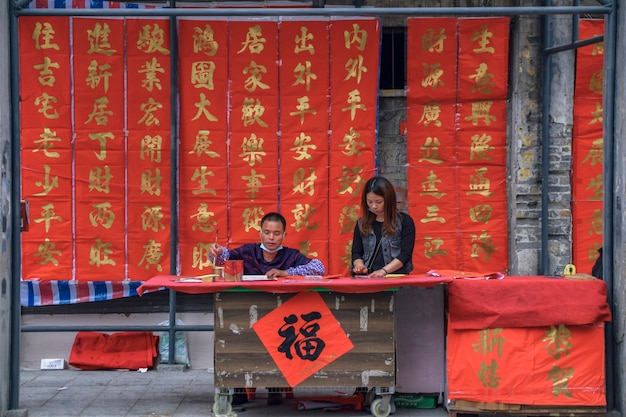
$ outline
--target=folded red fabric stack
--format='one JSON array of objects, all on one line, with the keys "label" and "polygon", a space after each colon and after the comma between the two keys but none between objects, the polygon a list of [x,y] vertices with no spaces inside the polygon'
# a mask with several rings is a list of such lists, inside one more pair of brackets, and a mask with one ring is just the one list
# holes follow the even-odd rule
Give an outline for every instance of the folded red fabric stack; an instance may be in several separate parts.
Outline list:
[{"label": "folded red fabric stack", "polygon": [[514,327],[537,327],[555,325],[586,325],[611,321],[611,314],[607,299],[607,290],[606,283],[600,279],[584,280],[573,280],[562,278],[552,278],[537,276],[507,276],[502,279],[487,279],[479,280],[456,279],[448,284],[449,326],[453,329],[476,329]]},{"label": "folded red fabric stack", "polygon": [[158,337],[149,332],[123,332],[110,334],[94,332],[80,332],[76,335],[69,359],[69,364],[74,367],[85,370],[112,369],[123,369],[136,370],[142,368],[151,368],[155,363],[158,350]]}]

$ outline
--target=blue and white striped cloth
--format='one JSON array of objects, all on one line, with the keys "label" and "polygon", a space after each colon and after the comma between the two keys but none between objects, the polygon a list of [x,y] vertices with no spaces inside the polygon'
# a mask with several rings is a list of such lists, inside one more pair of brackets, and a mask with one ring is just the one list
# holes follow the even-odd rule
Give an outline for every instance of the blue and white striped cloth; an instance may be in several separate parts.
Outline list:
[{"label": "blue and white striped cloth", "polygon": [[20,283],[21,297],[21,305],[27,307],[49,305],[59,305],[108,300],[125,297],[138,296],[137,289],[143,282],[141,281],[131,281],[127,282],[119,281],[81,281],[53,280],[49,281],[33,280],[27,280]]}]

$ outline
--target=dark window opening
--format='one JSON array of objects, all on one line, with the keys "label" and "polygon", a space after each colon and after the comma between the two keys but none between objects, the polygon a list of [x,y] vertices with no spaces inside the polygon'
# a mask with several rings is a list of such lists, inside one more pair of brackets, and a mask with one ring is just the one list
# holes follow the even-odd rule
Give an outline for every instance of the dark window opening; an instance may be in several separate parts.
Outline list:
[{"label": "dark window opening", "polygon": [[405,89],[406,81],[406,27],[383,27],[382,34],[381,53],[380,76],[380,89]]}]

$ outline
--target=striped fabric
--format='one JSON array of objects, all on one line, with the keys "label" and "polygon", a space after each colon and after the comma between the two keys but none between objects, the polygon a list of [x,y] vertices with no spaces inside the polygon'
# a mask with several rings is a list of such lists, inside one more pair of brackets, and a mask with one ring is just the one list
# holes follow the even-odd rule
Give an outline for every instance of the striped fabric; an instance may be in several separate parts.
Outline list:
[{"label": "striped fabric", "polygon": [[123,9],[156,8],[161,6],[128,3],[96,0],[34,0],[26,6],[26,8],[49,9]]},{"label": "striped fabric", "polygon": [[29,280],[25,281],[21,281],[21,306],[26,307],[52,305],[59,305],[108,300],[138,295],[137,288],[144,282],[140,281],[120,282],[122,281],[50,281]]}]

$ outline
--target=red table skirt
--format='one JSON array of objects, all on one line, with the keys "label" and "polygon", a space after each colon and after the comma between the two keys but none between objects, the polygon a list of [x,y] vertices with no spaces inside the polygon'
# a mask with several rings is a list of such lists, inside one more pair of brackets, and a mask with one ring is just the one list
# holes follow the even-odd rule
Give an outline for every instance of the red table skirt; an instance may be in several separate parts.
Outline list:
[{"label": "red table skirt", "polygon": [[528,327],[549,326],[554,324],[573,325],[584,325],[611,321],[611,314],[607,301],[607,290],[606,283],[600,279],[584,280],[530,276],[508,276],[497,280],[474,280],[456,279],[448,284],[449,326],[453,329],[471,329]]}]

